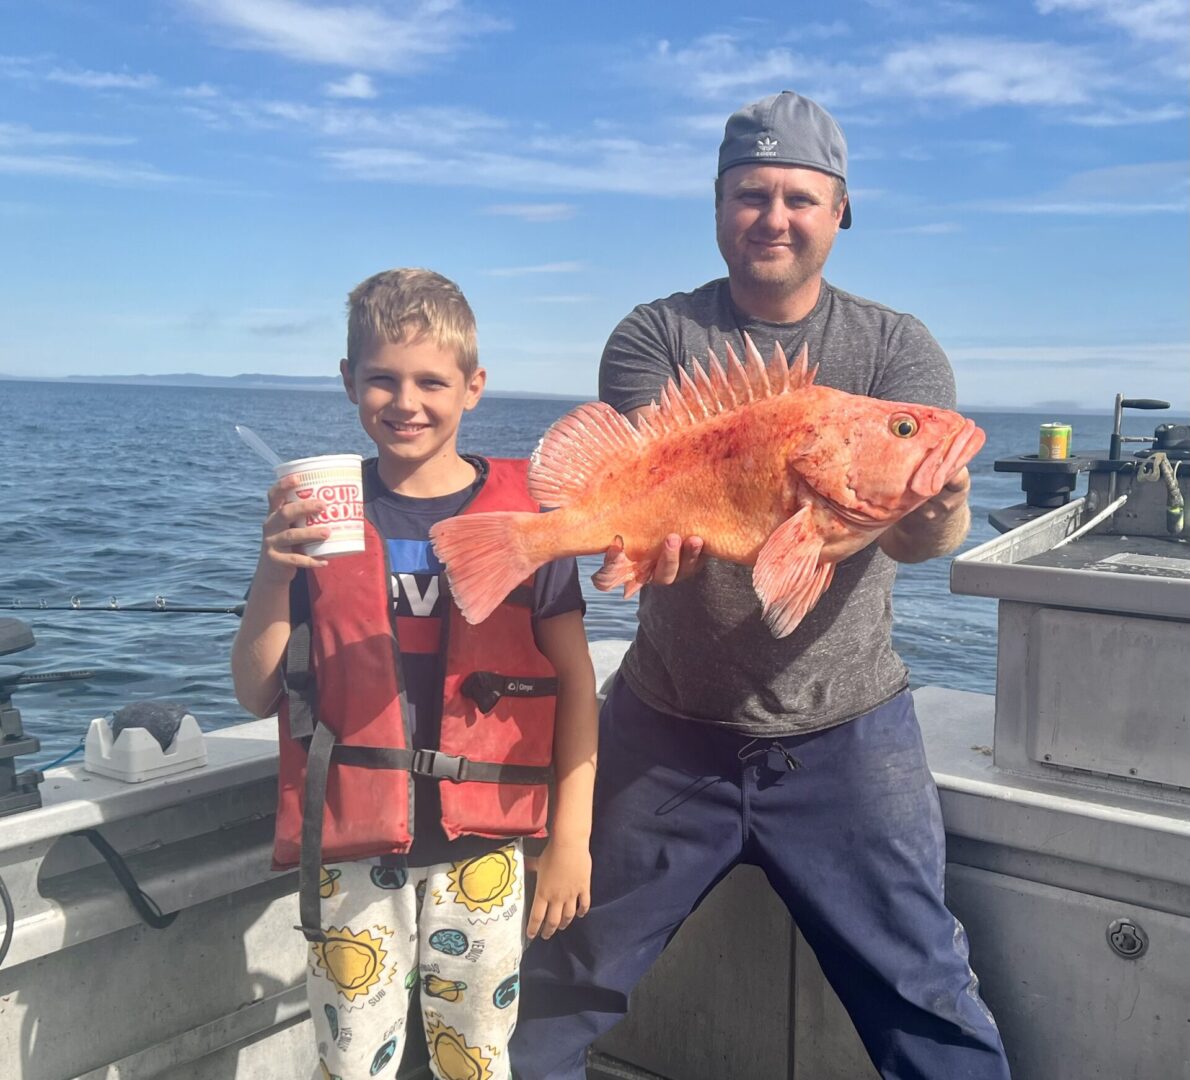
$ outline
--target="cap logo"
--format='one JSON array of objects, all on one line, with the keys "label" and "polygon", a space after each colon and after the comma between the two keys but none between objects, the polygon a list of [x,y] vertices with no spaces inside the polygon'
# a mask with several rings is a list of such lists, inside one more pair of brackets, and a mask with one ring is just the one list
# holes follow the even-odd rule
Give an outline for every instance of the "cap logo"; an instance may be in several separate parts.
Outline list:
[{"label": "cap logo", "polygon": [[776,139],[767,136],[763,136],[757,139],[756,148],[756,154],[760,157],[772,157],[776,155],[778,144]]}]

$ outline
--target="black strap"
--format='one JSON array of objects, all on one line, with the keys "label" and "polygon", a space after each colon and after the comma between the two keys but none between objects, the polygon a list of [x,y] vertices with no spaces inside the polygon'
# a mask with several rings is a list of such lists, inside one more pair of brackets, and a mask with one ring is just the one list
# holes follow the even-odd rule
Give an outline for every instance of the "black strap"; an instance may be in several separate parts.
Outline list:
[{"label": "black strap", "polygon": [[325,724],[317,724],[307,754],[304,809],[301,836],[299,871],[299,911],[301,924],[297,927],[309,942],[324,943],[329,939],[321,927],[321,906],[320,889],[322,842],[327,783],[329,768],[336,743],[334,733]]},{"label": "black strap", "polygon": [[554,775],[551,767],[475,761],[437,751],[336,744],[333,732],[325,725],[318,724],[308,748],[304,809],[299,867],[299,908],[301,925],[297,927],[310,942],[323,943],[329,939],[321,927],[321,904],[320,891],[323,824],[329,768],[332,761],[357,767],[399,769],[421,776],[454,782],[475,782],[532,785],[549,783]]},{"label": "black strap", "polygon": [[311,658],[312,628],[307,580],[305,573],[297,573],[290,589],[291,627],[283,673],[283,685],[288,695],[290,735],[295,738],[308,738],[314,734],[317,708],[315,679],[312,671]]},{"label": "black strap", "polygon": [[84,829],[72,834],[88,841],[99,853],[110,868],[144,922],[154,929],[164,929],[173,923],[177,916],[177,911],[167,914],[163,913],[155,900],[142,890],[121,856],[100,833],[93,829]]},{"label": "black strap", "polygon": [[502,697],[540,697],[555,696],[557,692],[557,679],[553,677],[511,675],[477,670],[468,675],[461,685],[461,693],[472,700],[484,714],[490,713]]},{"label": "black strap", "polygon": [[336,762],[357,767],[407,770],[415,775],[454,782],[499,783],[529,785],[549,783],[554,776],[551,766],[534,766],[475,761],[464,757],[426,749],[417,750],[364,746],[352,746],[337,744],[331,755]]}]

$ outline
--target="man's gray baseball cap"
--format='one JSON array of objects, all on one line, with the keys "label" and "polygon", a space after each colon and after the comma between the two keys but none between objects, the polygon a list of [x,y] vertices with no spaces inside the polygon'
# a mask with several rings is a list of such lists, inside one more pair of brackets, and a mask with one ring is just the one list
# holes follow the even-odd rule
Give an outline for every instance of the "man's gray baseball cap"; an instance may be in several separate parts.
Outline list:
[{"label": "man's gray baseball cap", "polygon": [[[733,166],[748,164],[778,164],[812,168],[847,180],[847,146],[842,132],[835,120],[815,102],[791,91],[783,91],[743,107],[728,118],[719,152],[718,176]],[[851,205],[849,197],[839,227],[848,229],[851,224]]]}]

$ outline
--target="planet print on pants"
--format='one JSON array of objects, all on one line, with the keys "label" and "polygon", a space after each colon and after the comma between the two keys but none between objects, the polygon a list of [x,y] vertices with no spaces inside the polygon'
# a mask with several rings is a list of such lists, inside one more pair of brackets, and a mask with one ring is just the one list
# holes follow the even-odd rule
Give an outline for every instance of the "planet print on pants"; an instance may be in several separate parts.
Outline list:
[{"label": "planet print on pants", "polygon": [[468,949],[468,939],[464,933],[456,929],[447,928],[436,931],[429,936],[428,943],[432,948],[447,955],[456,956],[463,955]]}]

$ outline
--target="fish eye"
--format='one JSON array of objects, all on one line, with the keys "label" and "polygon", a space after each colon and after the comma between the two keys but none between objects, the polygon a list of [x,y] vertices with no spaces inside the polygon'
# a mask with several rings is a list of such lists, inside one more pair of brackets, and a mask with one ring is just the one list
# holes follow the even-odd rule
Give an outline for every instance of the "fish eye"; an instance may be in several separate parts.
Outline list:
[{"label": "fish eye", "polygon": [[918,423],[913,417],[903,414],[899,414],[890,419],[889,430],[899,438],[910,438],[918,432]]}]

